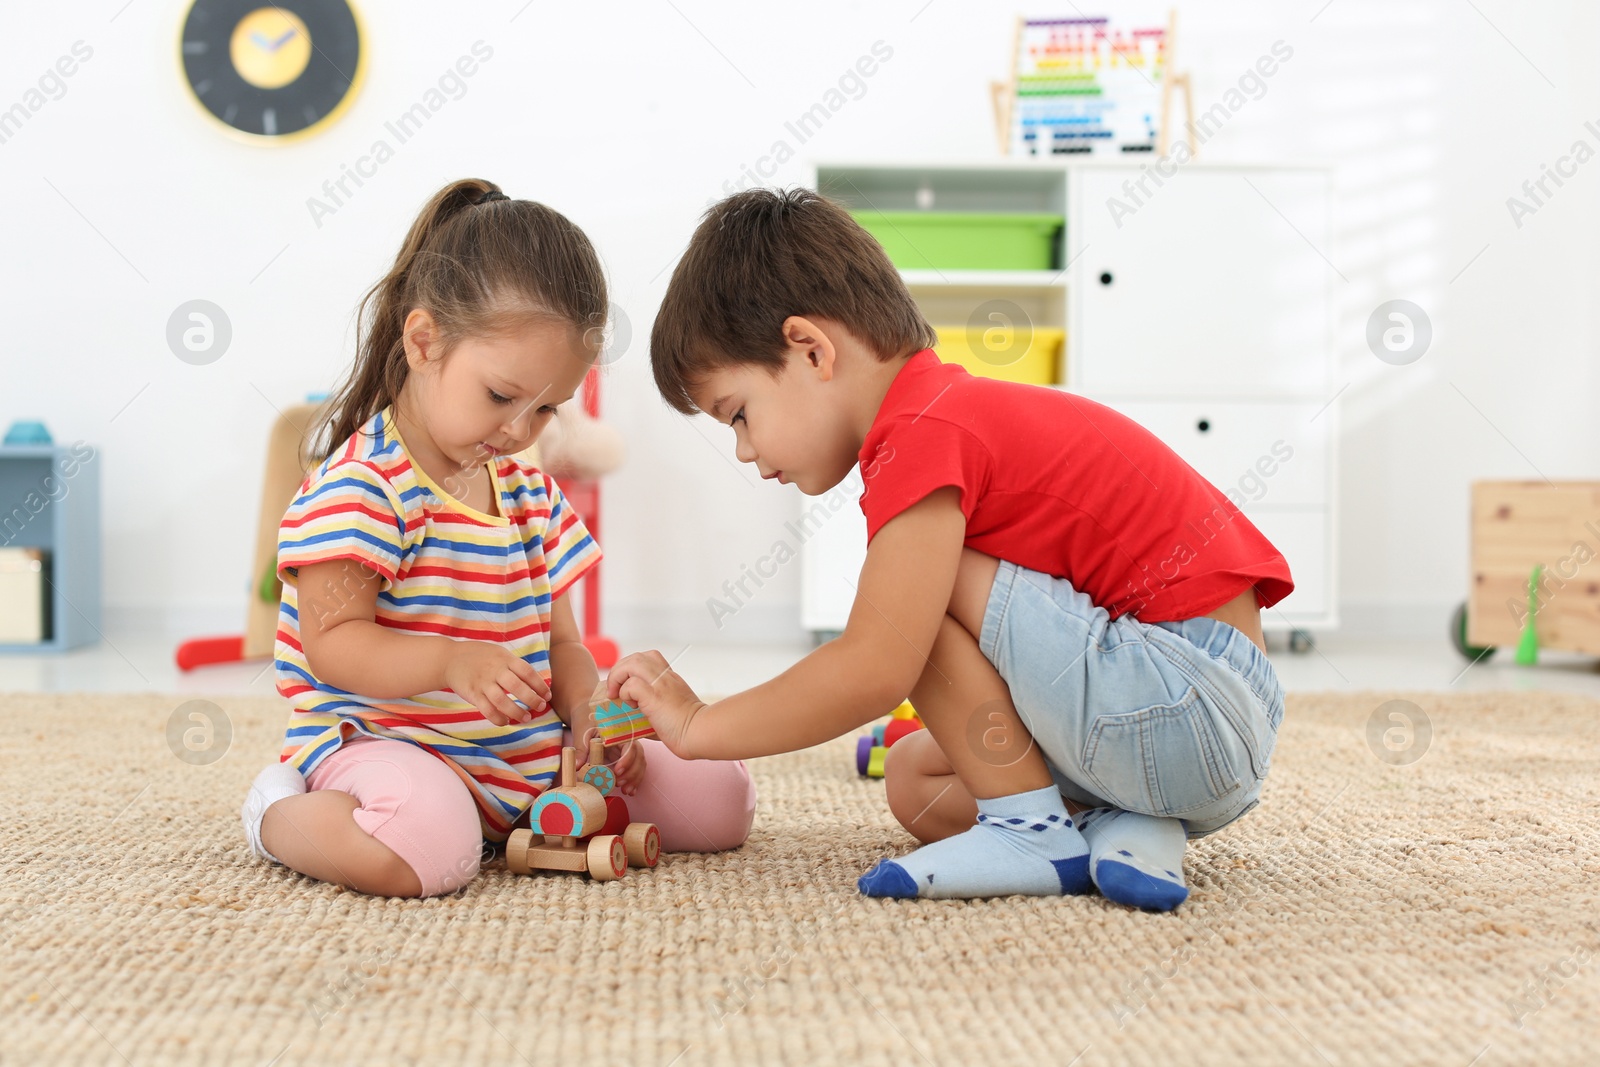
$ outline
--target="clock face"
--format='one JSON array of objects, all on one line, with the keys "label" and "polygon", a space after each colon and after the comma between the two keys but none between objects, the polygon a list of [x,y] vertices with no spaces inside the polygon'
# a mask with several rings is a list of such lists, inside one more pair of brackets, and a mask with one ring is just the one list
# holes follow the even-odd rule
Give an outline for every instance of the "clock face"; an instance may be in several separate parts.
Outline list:
[{"label": "clock face", "polygon": [[345,0],[292,0],[265,7],[257,0],[195,0],[183,25],[180,47],[186,82],[206,112],[236,132],[277,141],[311,134],[338,116],[353,99],[364,70],[365,52],[356,13]]}]

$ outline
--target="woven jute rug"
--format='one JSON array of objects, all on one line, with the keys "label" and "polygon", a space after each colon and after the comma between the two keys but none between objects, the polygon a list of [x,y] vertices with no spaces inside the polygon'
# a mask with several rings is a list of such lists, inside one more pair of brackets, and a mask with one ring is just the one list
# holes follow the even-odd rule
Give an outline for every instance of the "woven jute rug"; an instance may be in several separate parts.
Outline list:
[{"label": "woven jute rug", "polygon": [[61,694],[0,696],[0,999],[0,1063],[483,1063],[668,1065],[781,1063],[962,1064],[1592,1064],[1600,1054],[1600,817],[1600,702],[1550,693],[1293,695],[1261,807],[1189,850],[1190,900],[1172,915],[1137,914],[1096,897],[968,902],[874,901],[858,897],[854,880],[878,858],[911,847],[885,806],[882,783],[856,778],[848,738],[809,752],[755,761],[760,811],[750,843],[730,854],[667,857],[661,867],[602,885],[574,875],[513,876],[497,863],[457,895],[422,901],[368,898],[248,860],[235,813],[250,778],[276,752],[284,713],[276,699]]}]

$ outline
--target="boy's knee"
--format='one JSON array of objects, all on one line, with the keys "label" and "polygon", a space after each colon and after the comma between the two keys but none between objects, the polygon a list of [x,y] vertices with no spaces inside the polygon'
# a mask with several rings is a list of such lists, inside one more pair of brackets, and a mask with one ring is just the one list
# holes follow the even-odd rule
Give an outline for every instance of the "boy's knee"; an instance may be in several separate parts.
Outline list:
[{"label": "boy's knee", "polygon": [[904,829],[924,843],[931,843],[969,828],[977,814],[970,796],[959,782],[953,779],[953,769],[929,731],[918,731],[901,739],[887,751],[885,763],[886,794],[891,813]]},{"label": "boy's knee", "polygon": [[926,803],[923,793],[928,774],[926,769],[927,753],[923,750],[930,745],[937,749],[928,731],[924,730],[904,736],[886,751],[884,758],[884,771],[887,800],[892,814],[905,826],[908,816],[915,817],[919,806]]},{"label": "boy's knee", "polygon": [[901,738],[884,753],[883,766],[886,787],[892,795],[898,785],[917,773],[915,766],[918,761],[919,749],[928,739],[921,737],[928,731],[916,731]]},{"label": "boy's knee", "polygon": [[931,775],[947,775],[953,772],[953,767],[929,729],[921,729],[906,734],[886,750],[884,763],[885,775],[887,781]]}]

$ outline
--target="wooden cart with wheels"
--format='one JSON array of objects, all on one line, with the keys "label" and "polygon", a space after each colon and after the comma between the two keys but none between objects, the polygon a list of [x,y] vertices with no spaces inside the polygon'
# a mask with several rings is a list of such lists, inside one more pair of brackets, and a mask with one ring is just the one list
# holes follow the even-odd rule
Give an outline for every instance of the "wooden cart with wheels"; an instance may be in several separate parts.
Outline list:
[{"label": "wooden cart with wheels", "polygon": [[563,748],[559,784],[539,795],[529,813],[529,828],[513,830],[506,843],[507,868],[518,875],[541,871],[571,871],[589,874],[596,881],[620,880],[630,867],[656,867],[661,855],[659,830],[653,823],[630,822],[626,801],[615,792],[616,780],[613,770],[602,763],[604,743],[597,737],[589,746],[589,762],[580,781],[575,774],[576,748]]}]

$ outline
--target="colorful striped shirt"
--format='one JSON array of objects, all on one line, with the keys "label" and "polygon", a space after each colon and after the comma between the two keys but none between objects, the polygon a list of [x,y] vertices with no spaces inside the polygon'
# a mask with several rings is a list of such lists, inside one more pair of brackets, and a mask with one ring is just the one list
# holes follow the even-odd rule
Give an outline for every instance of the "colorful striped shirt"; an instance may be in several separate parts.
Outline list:
[{"label": "colorful striped shirt", "polygon": [[303,653],[296,583],[300,566],[339,559],[354,560],[382,577],[374,621],[400,635],[441,635],[455,640],[497,642],[516,652],[549,682],[551,603],[601,558],[601,551],[552,478],[510,456],[496,456],[488,464],[499,515],[489,515],[468,507],[444,492],[411,458],[386,407],[308,474],[280,524],[277,567],[283,586],[275,648],[277,690],[292,704],[282,759],[305,773],[357,733],[415,743],[453,767],[474,795],[486,839],[500,842],[534,798],[558,776],[563,724],[552,710],[526,723],[497,726],[448,688],[399,699],[375,699],[318,680]]}]

